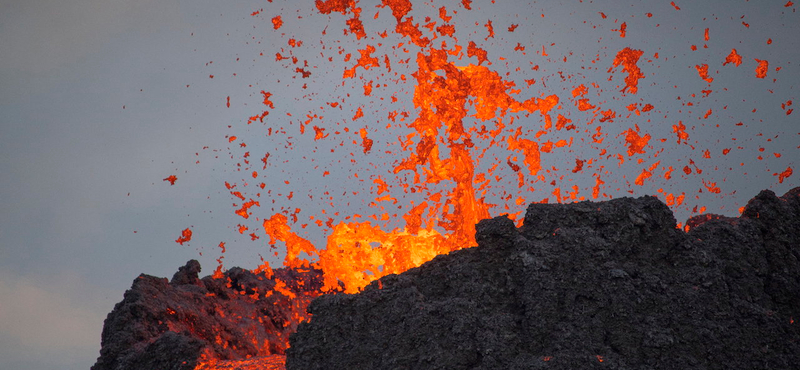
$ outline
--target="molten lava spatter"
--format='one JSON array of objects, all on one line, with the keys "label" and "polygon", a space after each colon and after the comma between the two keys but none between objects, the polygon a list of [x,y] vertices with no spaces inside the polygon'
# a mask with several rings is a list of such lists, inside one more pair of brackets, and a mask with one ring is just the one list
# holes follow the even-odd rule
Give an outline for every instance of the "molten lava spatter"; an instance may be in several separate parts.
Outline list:
[{"label": "molten lava spatter", "polygon": [[179,244],[183,245],[183,243],[188,242],[192,239],[192,235],[193,233],[191,229],[187,228],[181,232],[181,234],[176,241]]},{"label": "molten lava spatter", "polygon": [[[789,68],[787,61],[772,55],[773,72],[766,61],[739,55],[735,46],[746,55],[758,55],[718,32],[711,39],[706,23],[695,25],[706,44],[700,48],[687,42],[682,56],[645,41],[678,32],[660,12],[690,13],[688,3],[626,16],[623,23],[592,25],[599,18],[609,23],[612,12],[581,1],[573,7],[588,19],[551,24],[549,13],[493,15],[502,5],[480,4],[481,22],[472,21],[478,5],[466,0],[457,5],[385,0],[375,9],[354,0],[317,0],[313,8],[290,11],[276,5],[251,15],[268,23],[264,43],[275,49],[259,50],[283,75],[254,98],[265,110],[249,117],[226,138],[234,175],[226,185],[240,223],[235,230],[253,240],[265,240],[287,268],[316,267],[324,273],[324,291],[355,293],[377,278],[414,268],[438,255],[475,245],[475,223],[505,212],[515,221],[528,203],[609,198],[644,192],[657,195],[673,209],[690,214],[711,197],[733,197],[736,191],[726,179],[752,170],[750,161],[764,159],[754,148],[788,133],[765,134],[745,130],[762,126],[749,102],[721,103],[719,99],[733,99],[733,90],[751,89],[741,96],[769,99],[781,87],[780,103],[788,116],[793,95],[778,82],[780,68]],[[782,183],[792,176],[791,156],[773,156],[777,164],[767,173],[773,183]],[[620,34],[611,41],[596,33],[597,29]],[[748,64],[748,71],[720,66]],[[550,38],[535,32],[553,27]],[[184,234],[177,242],[189,241],[192,233]],[[561,37],[582,45],[571,47]],[[572,27],[583,27],[577,37]]]},{"label": "molten lava spatter", "polygon": [[[270,217],[256,217],[273,245],[277,239],[286,244],[284,265],[298,267],[312,264],[325,271],[325,289],[355,292],[379,277],[416,266],[439,254],[474,245],[474,224],[490,216],[497,205],[515,217],[537,187],[546,187],[556,201],[586,199],[579,194],[590,189],[592,198],[611,197],[602,191],[607,185],[603,178],[613,178],[606,161],[616,161],[618,167],[629,166],[626,156],[641,166],[625,184],[641,186],[660,171],[662,179],[671,180],[674,167],[683,167],[686,175],[704,173],[690,158],[689,165],[671,166],[657,158],[665,148],[653,148],[653,136],[646,127],[652,127],[650,113],[660,114],[652,104],[634,101],[625,107],[637,117],[626,129],[617,129],[625,150],[607,140],[606,125],[632,117],[622,117],[605,99],[592,103],[586,83],[572,85],[565,96],[544,93],[524,99],[517,98],[523,93],[512,78],[502,76],[492,62],[507,60],[501,55],[490,57],[488,49],[474,40],[459,42],[451,14],[457,14],[443,6],[436,9],[442,26],[428,16],[422,24],[415,21],[411,1],[384,1],[381,7],[390,9],[397,45],[385,46],[392,28],[375,34],[361,20],[362,10],[355,1],[317,1],[316,8],[321,14],[353,16],[345,21],[345,35],[355,36],[357,59],[339,47],[337,53],[347,64],[340,78],[344,87],[352,80],[363,80],[363,94],[373,105],[383,105],[384,97],[370,99],[375,88],[387,89],[389,84],[377,82],[392,75],[399,88],[413,82],[413,111],[388,110],[385,131],[397,130],[400,150],[386,151],[385,163],[376,166],[371,158],[362,172],[352,175],[382,185],[374,194],[372,221],[354,221],[363,216],[333,217],[328,213],[308,216],[310,222],[328,230],[328,240],[323,250],[292,230],[300,223],[300,208],[284,207]],[[315,143],[355,134],[361,137],[351,142],[362,149],[350,153],[352,164],[362,162],[355,153],[372,154],[382,126],[330,126],[321,110],[340,109],[354,97],[347,95],[322,104],[319,112],[286,112],[286,116],[307,116],[299,125],[299,135],[306,135],[308,125],[313,128]],[[625,46],[605,62],[610,83],[618,66],[625,74],[620,98],[640,92],[640,80],[646,77],[640,64],[654,62],[641,50]],[[248,124],[258,121],[268,126],[267,135],[288,134],[285,128],[269,124],[266,119],[275,106],[273,93],[261,91],[266,111],[249,119]],[[255,197],[246,197],[243,190],[230,192],[242,201],[234,213],[247,220],[261,204],[256,200],[266,188],[262,181]],[[585,146],[564,175],[543,156],[573,153],[573,142]],[[301,64],[293,49],[302,47],[304,41],[287,36],[290,49],[278,50],[276,61]],[[689,127],[681,121],[671,125],[678,144],[690,145]],[[567,175],[583,176],[588,170],[593,178],[593,186],[570,184]],[[681,205],[686,193],[675,194],[657,189],[671,205]],[[351,122],[364,121],[370,105],[357,104]],[[702,80],[713,82],[707,63],[693,65]],[[701,177],[702,188],[712,193],[722,192],[717,183]],[[765,78],[769,66],[766,61],[758,60],[757,78]],[[734,48],[722,64],[743,62]],[[490,20],[483,25],[490,34],[483,40],[496,39],[494,23]],[[386,228],[380,222],[403,219],[406,226]],[[272,195],[273,190],[266,190],[266,195],[281,196],[292,202],[295,190]],[[587,81],[600,97],[604,81]],[[250,171],[249,150],[237,166]],[[514,181],[504,182],[502,169],[512,169]],[[403,196],[422,195],[398,205],[398,188]],[[336,196],[325,191],[326,203],[336,208]],[[310,76],[309,61],[302,61],[303,78]],[[271,18],[276,30],[283,24],[280,14]],[[530,96],[535,90],[535,79],[526,79]],[[561,101],[571,99],[576,110],[568,110]],[[369,169],[369,165],[390,169],[389,174]],[[389,215],[387,201],[401,212]],[[262,170],[268,170],[269,152],[264,156]],[[398,102],[398,91],[390,95],[391,102]],[[327,166],[323,178],[337,170]],[[713,111],[709,108],[701,118],[709,119]],[[401,65],[409,74],[392,70]],[[532,63],[531,71],[540,71],[540,65]],[[705,28],[704,39],[709,42],[709,28]],[[293,149],[290,136],[284,148]],[[792,172],[782,171],[780,182]],[[240,230],[254,229],[258,226],[240,226]],[[542,44],[541,56],[550,57]],[[519,42],[513,51],[525,51]],[[396,178],[389,183],[381,179],[387,176]],[[625,35],[627,21],[618,31]],[[604,62],[600,55],[590,63]],[[509,34],[517,29],[516,25],[508,27]],[[229,143],[238,140],[231,134]]]},{"label": "molten lava spatter", "polygon": [[627,47],[618,52],[613,62],[613,68],[622,65],[624,70],[628,75],[625,79],[626,86],[620,91],[624,92],[626,91],[632,94],[636,94],[638,90],[638,80],[645,77],[637,65],[638,60],[643,54],[643,50],[635,50]]}]

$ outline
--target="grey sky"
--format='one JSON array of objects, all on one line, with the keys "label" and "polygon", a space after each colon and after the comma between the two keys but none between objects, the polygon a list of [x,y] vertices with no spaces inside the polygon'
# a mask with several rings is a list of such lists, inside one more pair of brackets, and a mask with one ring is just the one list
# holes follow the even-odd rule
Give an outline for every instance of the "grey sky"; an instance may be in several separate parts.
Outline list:
[{"label": "grey sky", "polygon": [[[314,142],[312,134],[293,134],[297,150],[279,150],[283,137],[265,137],[263,124],[244,127],[247,118],[261,111],[259,90],[272,91],[276,108],[268,118],[268,125],[296,128],[307,112],[352,93],[341,111],[323,111],[328,119],[315,122],[333,132],[336,121],[346,123],[355,107],[370,101],[357,96],[362,83],[354,79],[341,86],[341,72],[355,62],[324,62],[339,46],[356,57],[362,45],[342,34],[344,15],[319,16],[309,3],[275,2],[31,0],[0,1],[0,298],[0,367],[18,369],[86,369],[97,359],[102,320],[140,272],[168,277],[188,259],[199,258],[206,274],[213,270],[220,240],[228,243],[225,266],[256,267],[259,255],[270,256],[263,237],[254,243],[236,235],[235,226],[243,221],[235,215],[224,182],[242,182],[234,167],[241,150],[227,143],[226,135],[240,135],[254,153],[272,152],[271,169],[262,174],[275,192],[296,191],[292,202],[278,197],[276,206],[302,207],[304,218],[326,207],[304,194],[355,188],[362,193],[339,198],[341,214],[369,213],[364,196],[373,183],[355,180],[347,155],[357,147],[333,156],[325,153],[340,140]],[[781,194],[798,183],[798,172],[780,185],[773,174],[798,165],[798,112],[787,116],[780,104],[792,99],[798,108],[799,19],[794,7],[784,7],[785,1],[677,1],[679,12],[666,1],[636,1],[613,7],[578,0],[536,3],[498,0],[494,6],[475,0],[472,12],[461,9],[459,1],[414,5],[417,23],[443,5],[460,13],[454,19],[460,43],[482,42],[495,69],[505,72],[500,55],[519,65],[529,60],[541,65],[542,71],[510,74],[520,87],[531,76],[539,81],[521,95],[557,94],[568,109],[571,86],[609,79],[621,85],[624,72],[606,73],[617,51],[627,46],[645,51],[643,59],[659,52],[657,63],[638,62],[647,77],[639,81],[640,94],[623,97],[612,88],[590,99],[625,116],[630,102],[651,103],[666,117],[660,124],[637,122],[654,136],[648,154],[667,147],[659,159],[676,167],[673,182],[655,179],[640,186],[625,187],[622,174],[632,183],[642,166],[629,161],[605,180],[613,196],[653,194],[657,188],[687,193],[687,206],[676,209],[678,221],[684,221],[693,205],[707,205],[708,211],[731,215],[760,189],[770,188]],[[399,91],[397,105],[385,103],[367,110],[354,127],[376,122],[369,133],[376,142],[374,152],[359,163],[392,163],[378,152],[391,148],[397,134],[381,135],[388,109],[413,110],[409,91]],[[293,36],[307,45],[293,52],[317,67],[310,79],[293,79],[295,67],[274,61],[274,55]],[[377,1],[361,1],[362,17],[369,37],[395,25],[388,9],[374,9]],[[675,141],[670,127],[680,119],[686,124],[692,145],[710,149],[713,157],[703,160],[700,149],[690,155],[688,147],[656,142],[662,137]],[[604,125],[612,151],[620,152],[619,133],[636,123],[636,117]],[[543,156],[543,167],[572,168],[580,148],[564,156]],[[709,99],[689,98],[707,87],[693,66],[708,62],[713,92]],[[725,196],[706,194],[692,200],[703,180],[716,181]],[[754,79],[755,57],[770,61],[767,79]],[[181,230],[191,226],[196,235],[191,244],[182,247],[174,242]],[[704,176],[681,176],[689,156],[705,171]],[[720,65],[732,47],[745,59],[740,67]],[[272,214],[265,195],[253,214],[266,219]],[[569,175],[585,189],[595,184],[588,174]],[[526,56],[504,49],[519,42],[528,47]],[[496,37],[486,41],[486,19],[493,19]],[[553,61],[568,55],[568,62],[552,62],[536,53],[544,45]],[[275,15],[283,16],[284,26],[276,32],[269,20]],[[546,184],[540,193],[530,194],[531,202],[550,196]],[[315,243],[325,237],[321,231],[303,231]],[[319,50],[320,32],[327,27],[325,45],[333,49]],[[315,166],[331,169],[332,176],[322,179]],[[627,38],[612,32],[627,21]],[[414,71],[414,51],[410,67],[394,65],[396,71]],[[161,180],[172,174],[179,177],[174,187]],[[374,92],[378,98],[396,93],[390,88]],[[562,83],[557,71],[578,76]],[[715,111],[710,120],[698,120],[708,108]],[[383,71],[359,71],[367,80]],[[722,148],[745,147],[721,157]],[[510,23],[521,24],[513,34],[506,31]],[[703,29],[710,28],[710,41],[703,41]],[[694,107],[681,106],[686,99],[695,103]],[[281,185],[284,178],[293,180],[290,186]],[[589,63],[600,53],[597,65]]]}]

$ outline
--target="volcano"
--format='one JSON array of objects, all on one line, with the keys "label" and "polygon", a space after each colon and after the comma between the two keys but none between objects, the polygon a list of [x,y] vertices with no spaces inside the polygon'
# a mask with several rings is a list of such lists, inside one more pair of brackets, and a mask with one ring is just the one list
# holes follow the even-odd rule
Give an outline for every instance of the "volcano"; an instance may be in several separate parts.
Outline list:
[{"label": "volcano", "polygon": [[[800,359],[797,338],[799,189],[780,197],[766,190],[742,207],[743,193],[781,184],[793,175],[794,127],[785,117],[792,113],[793,85],[791,56],[778,54],[779,36],[772,50],[744,47],[754,40],[731,30],[751,28],[734,6],[709,9],[671,2],[646,9],[634,4],[609,16],[593,2],[551,7],[484,4],[414,4],[409,0],[385,0],[373,9],[353,0],[317,0],[312,6],[295,1],[251,13],[255,21],[268,21],[266,33],[247,35],[255,68],[264,68],[263,55],[277,72],[259,93],[224,99],[226,108],[256,103],[262,111],[229,128],[222,148],[204,150],[208,159],[226,157],[225,197],[233,203],[235,245],[244,240],[271,248],[258,270],[224,269],[221,254],[214,275],[199,280],[199,264],[190,261],[170,280],[142,275],[107,319],[100,359],[94,370],[115,369],[316,369],[633,368],[789,368]],[[774,31],[791,35],[795,7],[772,5],[762,23],[785,25]],[[215,245],[218,234],[208,229],[187,227],[180,232],[176,244]],[[705,214],[708,209],[739,210],[739,218]],[[766,185],[744,184],[762,175],[771,178]],[[702,18],[702,22],[676,22],[688,16]],[[280,259],[283,269],[270,269]]]},{"label": "volcano", "polygon": [[[101,357],[92,369],[228,369],[283,368],[284,356],[286,369],[530,369],[543,368],[684,369],[688,368],[763,369],[791,369],[800,358],[800,274],[800,186],[779,197],[766,189],[748,202],[739,218],[709,214],[696,216],[687,221],[688,232],[678,228],[671,210],[654,196],[565,204],[529,204],[521,228],[504,216],[483,220],[476,225],[477,246],[454,251],[400,274],[384,276],[356,294],[330,293],[315,298],[322,279],[317,270],[277,269],[272,277],[233,267],[223,278],[198,278],[199,264],[191,260],[170,281],[141,274],[105,321]],[[286,325],[292,315],[304,315],[308,312],[299,325]],[[251,345],[253,338],[260,338],[261,347]]]}]

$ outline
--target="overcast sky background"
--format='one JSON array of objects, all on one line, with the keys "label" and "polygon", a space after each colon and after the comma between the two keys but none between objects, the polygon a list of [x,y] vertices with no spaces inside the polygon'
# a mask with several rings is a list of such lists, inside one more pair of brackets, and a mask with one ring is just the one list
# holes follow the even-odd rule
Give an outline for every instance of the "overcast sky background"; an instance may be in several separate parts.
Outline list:
[{"label": "overcast sky background", "polygon": [[[343,48],[357,56],[361,46],[342,34],[345,16],[316,14],[310,2],[253,1],[1,0],[0,9],[0,298],[0,369],[88,369],[98,356],[103,319],[139,273],[169,277],[190,258],[198,258],[208,275],[216,263],[218,241],[229,242],[224,265],[253,268],[271,252],[262,245],[235,238],[232,200],[222,184],[240,180],[226,135],[254,135],[247,142],[255,153],[271,150],[280,140],[264,138],[263,127],[243,129],[246,119],[262,111],[260,90],[273,91],[276,108],[269,118],[287,120],[274,126],[290,126],[286,111],[299,116],[361,88],[361,82],[341,87],[341,72],[355,62],[325,64],[319,50],[321,30],[327,27],[326,46],[341,38]],[[708,171],[703,179],[718,182],[723,195],[706,194],[676,212],[677,221],[684,221],[693,205],[707,205],[708,211],[731,215],[761,189],[771,188],[780,195],[798,183],[798,172],[781,184],[773,173],[796,167],[800,142],[797,114],[787,115],[781,104],[793,99],[797,107],[800,20],[793,6],[785,7],[786,1],[677,1],[678,11],[666,1],[636,1],[612,8],[575,0],[544,4],[499,0],[493,7],[476,0],[470,13],[456,1],[436,2],[433,6],[414,3],[418,22],[443,5],[460,12],[455,21],[462,45],[471,40],[483,42],[495,69],[504,70],[497,57],[535,60],[545,70],[534,78],[551,85],[543,91],[559,95],[566,105],[572,85],[607,79],[613,56],[625,46],[646,50],[643,59],[660,52],[659,62],[639,64],[646,76],[635,99],[664,112],[663,133],[653,137],[675,139],[670,127],[680,118],[689,126],[690,141],[699,148],[711,148],[712,158],[705,160],[696,152],[692,158]],[[363,189],[340,208],[343,214],[361,212],[370,186],[356,183],[351,168],[324,180],[310,175],[313,165],[301,159],[309,145],[330,145],[299,137],[295,145],[302,150],[273,151],[276,169],[271,175],[276,190],[284,178],[292,179],[299,205],[312,214],[322,206],[302,200],[304,193],[342,186]],[[300,80],[273,56],[292,36],[304,41],[307,49],[294,51],[317,66],[312,79]],[[657,181],[633,188],[635,195],[652,194],[661,187],[693,197],[702,185],[700,177],[683,177],[676,168],[674,181]],[[395,26],[388,9],[374,9],[376,2],[362,1],[363,21],[370,37]],[[708,62],[715,92],[692,112],[677,100],[708,87],[693,66]],[[365,111],[365,120],[379,122],[370,133],[377,152],[395,138],[379,134],[386,117],[381,107]],[[741,67],[720,66],[732,47],[745,57]],[[755,79],[755,58],[770,60],[767,79]],[[187,226],[196,231],[193,243],[181,246],[173,242]],[[555,67],[536,51],[544,44],[552,60],[569,55],[571,61]],[[587,76],[559,87],[558,71]],[[500,48],[519,42],[529,46],[526,57]],[[359,101],[354,93],[340,116],[351,117]],[[486,40],[485,19],[494,19],[497,38]],[[601,53],[596,72],[577,70]],[[681,154],[672,150],[660,157],[683,165]],[[270,18],[281,14],[286,25],[274,31]],[[608,128],[611,138],[632,125],[620,118],[620,129]],[[558,168],[572,168],[575,156],[560,158]],[[584,189],[595,185],[590,177],[574,176]],[[624,20],[629,28],[625,39],[614,31]],[[635,178],[642,166],[616,172]],[[709,108],[716,112],[710,121],[696,121]],[[745,147],[723,157],[720,150],[738,145]],[[397,95],[410,112],[410,93]],[[161,180],[171,174],[179,177],[174,187]],[[260,217],[270,217],[263,197]],[[627,195],[625,188],[607,192],[615,196]],[[513,34],[505,30],[512,23],[521,24]],[[710,42],[703,41],[703,29],[710,28]],[[620,84],[625,74],[616,71],[613,78]],[[376,91],[376,96],[391,96],[394,91]],[[718,123],[729,131],[706,129]],[[624,107],[630,100],[608,102]],[[307,231],[316,243],[323,237]],[[532,195],[537,202],[549,194]],[[590,94],[593,103],[605,99]],[[606,99],[619,95],[613,88]],[[318,161],[332,156],[317,154]],[[324,57],[336,55],[328,48]]]}]

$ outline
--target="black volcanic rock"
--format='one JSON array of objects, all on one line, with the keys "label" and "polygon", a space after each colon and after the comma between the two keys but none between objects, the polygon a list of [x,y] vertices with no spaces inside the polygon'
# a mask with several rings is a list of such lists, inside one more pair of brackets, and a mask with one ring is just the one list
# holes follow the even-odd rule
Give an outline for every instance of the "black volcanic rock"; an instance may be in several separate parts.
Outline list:
[{"label": "black volcanic rock", "polygon": [[290,337],[286,369],[794,369],[800,365],[800,319],[800,187],[779,198],[771,191],[763,191],[749,202],[740,218],[701,215],[690,220],[688,233],[678,229],[671,211],[654,197],[568,204],[533,204],[528,207],[523,226],[517,229],[505,216],[479,222],[477,228],[478,247],[456,251],[398,275],[385,276],[358,294],[330,294],[315,299],[307,309],[314,315]]},{"label": "black volcanic rock", "polygon": [[288,335],[296,329],[297,316],[306,317],[304,310],[309,301],[318,295],[322,280],[321,271],[315,270],[276,269],[272,276],[234,267],[217,279],[211,277],[199,278],[200,264],[195,260],[191,260],[174,274],[171,283],[166,279],[143,274],[135,279],[132,286],[104,321],[100,356],[91,370],[192,370],[201,357],[218,360],[243,359],[253,356],[264,356],[284,353],[288,340]]}]

